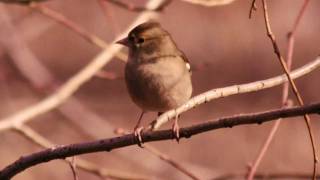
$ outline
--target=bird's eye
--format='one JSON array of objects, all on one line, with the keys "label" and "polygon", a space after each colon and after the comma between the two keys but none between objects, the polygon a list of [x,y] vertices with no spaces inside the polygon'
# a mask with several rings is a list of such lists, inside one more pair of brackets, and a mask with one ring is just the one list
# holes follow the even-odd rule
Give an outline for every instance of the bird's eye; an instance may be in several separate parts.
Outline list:
[{"label": "bird's eye", "polygon": [[139,38],[138,41],[139,45],[140,44],[144,42],[144,39],[143,38]]}]

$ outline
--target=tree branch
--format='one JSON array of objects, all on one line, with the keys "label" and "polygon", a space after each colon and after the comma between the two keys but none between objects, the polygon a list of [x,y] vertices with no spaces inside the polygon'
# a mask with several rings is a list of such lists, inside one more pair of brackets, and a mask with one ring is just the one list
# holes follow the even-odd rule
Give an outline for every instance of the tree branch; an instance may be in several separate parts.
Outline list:
[{"label": "tree branch", "polygon": [[[77,155],[102,151],[108,151],[132,145],[137,144],[137,138],[132,134],[90,142],[60,146],[51,148],[22,157],[2,170],[0,172],[0,179],[5,180],[9,179],[20,172],[32,166],[56,159],[60,159]],[[191,136],[216,129],[225,128],[229,128],[240,125],[249,124],[260,124],[264,122],[271,121],[280,118],[285,118],[304,115],[305,114],[320,113],[320,102],[317,103],[300,107],[277,109],[260,113],[256,113],[226,117],[194,125],[189,127],[183,128],[180,129],[181,138],[190,138]],[[159,141],[173,139],[175,138],[171,129],[167,130],[155,131],[150,131],[142,134],[142,138],[144,142]]]},{"label": "tree branch", "polygon": [[249,12],[249,19],[251,19],[253,11],[256,11],[257,9],[256,0],[252,0],[251,5]]},{"label": "tree branch", "polygon": [[121,1],[117,0],[105,0],[103,1],[109,2],[115,5],[116,5],[121,8],[126,9],[130,11],[140,12],[143,11],[160,11],[164,10],[164,8],[168,6],[172,1],[173,0],[167,0],[163,1],[163,3],[159,6],[155,8],[150,8],[146,7],[136,6],[133,4],[129,3],[125,3]]},{"label": "tree branch", "polygon": [[[256,180],[259,179],[265,180],[284,179],[306,179],[310,180],[312,177],[313,176],[308,173],[302,173],[296,172],[292,173],[288,172],[281,172],[277,173],[256,173],[253,178]],[[227,173],[229,174],[225,174],[209,179],[212,180],[237,180],[242,179],[247,175],[244,173]],[[319,174],[315,177],[320,178],[320,174]]]},{"label": "tree branch", "polygon": [[27,5],[31,3],[41,2],[44,1],[49,1],[47,0],[0,0],[1,3],[15,3],[25,5]]},{"label": "tree branch", "polygon": [[236,0],[181,0],[192,4],[194,4],[199,5],[207,7],[220,6],[229,4],[235,1]]}]

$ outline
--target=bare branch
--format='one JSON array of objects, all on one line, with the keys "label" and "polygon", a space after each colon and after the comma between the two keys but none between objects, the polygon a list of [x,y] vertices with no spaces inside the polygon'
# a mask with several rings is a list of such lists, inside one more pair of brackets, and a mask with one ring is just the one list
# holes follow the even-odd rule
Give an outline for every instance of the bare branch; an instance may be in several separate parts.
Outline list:
[{"label": "bare branch", "polygon": [[249,12],[249,20],[252,16],[253,11],[256,11],[257,9],[256,0],[252,0],[251,6]]},{"label": "bare branch", "polygon": [[211,7],[214,6],[220,6],[229,4],[235,1],[236,0],[181,0],[183,1],[194,4],[205,6]]},{"label": "bare branch", "polygon": [[113,14],[113,10],[106,2],[106,0],[97,0],[97,1],[101,8],[102,12],[103,12],[106,19],[107,24],[110,28],[112,36],[113,35],[115,35],[119,33],[120,32],[120,28],[119,28],[117,19],[116,18],[114,12]]},{"label": "bare branch", "polygon": [[129,3],[125,3],[121,1],[117,0],[103,0],[111,3],[113,3],[115,5],[119,6],[118,7],[126,9],[130,11],[140,12],[143,11],[160,11],[164,10],[164,8],[168,6],[172,1],[173,0],[167,0],[163,1],[161,5],[155,8],[151,8],[145,7],[136,6],[133,4]]},{"label": "bare branch", "polygon": [[[289,173],[282,172],[278,173],[258,173],[254,175],[254,179],[260,179],[264,180],[271,179],[311,179],[312,177],[313,176],[308,173],[297,173],[299,172],[293,173]],[[226,174],[213,178],[209,179],[212,180],[231,180],[236,179],[234,180],[242,179],[247,175],[244,173],[229,173],[231,174]],[[320,175],[317,175],[317,178],[320,178]]]},{"label": "bare branch", "polygon": [[13,3],[27,5],[31,3],[41,2],[44,1],[49,1],[47,0],[0,0],[0,3]]},{"label": "bare branch", "polygon": [[[104,151],[111,151],[111,150],[129,146],[138,143],[137,138],[132,134],[112,138],[83,143],[59,146],[51,148],[19,158],[18,160],[4,168],[4,169],[0,171],[0,179],[5,180],[9,179],[20,172],[32,166],[42,163],[50,161],[55,159],[59,159],[82,154]],[[249,124],[259,124],[281,118],[285,118],[299,116],[306,114],[320,113],[320,102],[314,104],[291,108],[279,109],[258,113],[249,114],[226,117],[198,124],[184,128],[180,128],[181,138],[190,138],[191,136],[216,129],[225,128],[229,128],[240,125]],[[142,134],[143,142],[160,141],[167,140],[175,138],[170,128],[169,130],[155,131],[150,131]]]},{"label": "bare branch", "polygon": [[76,168],[75,157],[71,157],[71,160],[69,161],[68,162],[69,165],[73,175],[74,180],[79,180],[76,170]]}]

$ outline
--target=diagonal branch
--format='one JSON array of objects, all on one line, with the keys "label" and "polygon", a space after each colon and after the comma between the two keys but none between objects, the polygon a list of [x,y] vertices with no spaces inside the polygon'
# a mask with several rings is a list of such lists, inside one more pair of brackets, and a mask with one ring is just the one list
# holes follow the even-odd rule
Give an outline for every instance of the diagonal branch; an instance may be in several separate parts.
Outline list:
[{"label": "diagonal branch", "polygon": [[[0,171],[0,179],[5,180],[9,179],[26,169],[32,166],[50,161],[55,159],[59,159],[82,154],[110,151],[116,149],[133,145],[138,143],[134,134],[131,134],[122,136],[90,142],[60,146],[51,148],[45,150],[21,157],[17,160]],[[299,116],[306,114],[319,113],[320,115],[320,102],[314,104],[298,107],[279,109],[264,112],[226,117],[198,124],[184,128],[181,128],[180,132],[182,138],[189,138],[194,135],[222,128],[229,128],[240,125],[249,124],[259,124],[281,118],[285,118]],[[152,131],[147,132],[142,135],[143,142],[160,141],[167,140],[175,138],[170,128],[170,130]]]}]

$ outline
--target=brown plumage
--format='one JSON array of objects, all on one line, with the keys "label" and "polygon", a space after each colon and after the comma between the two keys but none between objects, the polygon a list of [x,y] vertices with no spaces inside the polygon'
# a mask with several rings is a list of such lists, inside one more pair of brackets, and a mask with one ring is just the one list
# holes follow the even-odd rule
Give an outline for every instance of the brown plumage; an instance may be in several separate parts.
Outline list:
[{"label": "brown plumage", "polygon": [[[151,111],[164,112],[178,107],[185,103],[191,96],[192,92],[191,73],[189,62],[184,54],[177,47],[169,33],[162,28],[157,22],[147,22],[138,26],[131,30],[127,38],[124,39],[118,42],[125,45],[129,48],[129,54],[128,61],[125,68],[125,78],[128,91],[133,101],[141,108],[143,112]],[[137,129],[140,123],[141,118],[140,117],[136,129]]]}]

